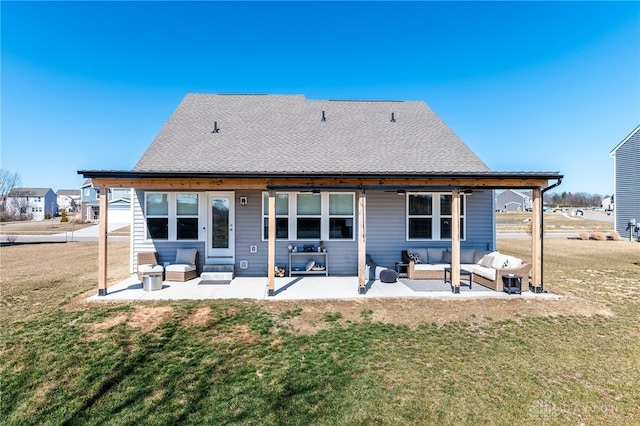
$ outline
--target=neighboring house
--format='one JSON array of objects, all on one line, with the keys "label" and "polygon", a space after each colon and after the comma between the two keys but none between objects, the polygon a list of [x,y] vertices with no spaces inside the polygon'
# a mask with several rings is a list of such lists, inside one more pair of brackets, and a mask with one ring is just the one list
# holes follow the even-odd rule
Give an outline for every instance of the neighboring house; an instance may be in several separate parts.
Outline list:
[{"label": "neighboring house", "polygon": [[[236,276],[265,276],[270,294],[274,294],[274,266],[289,266],[289,247],[324,246],[331,261],[327,261],[328,275],[358,276],[359,292],[366,291],[365,254],[371,255],[378,264],[391,268],[401,260],[401,251],[413,247],[448,247],[452,252],[453,282],[457,282],[460,247],[496,250],[494,189],[517,188],[533,191],[535,223],[541,223],[543,190],[559,184],[563,176],[556,172],[493,172],[424,102],[307,100],[304,96],[187,94],[132,171],[91,170],[78,172],[101,188],[132,188],[133,223],[131,229],[131,272],[135,271],[137,252],[157,251],[161,263],[174,260],[177,248],[195,248],[199,254],[199,270],[208,265],[226,265],[234,269]],[[541,232],[533,226],[533,285],[537,291],[541,285]],[[99,294],[106,294],[106,233],[101,232]],[[104,206],[108,199],[103,195],[99,200]]]},{"label": "neighboring house", "polygon": [[622,236],[627,236],[631,233],[635,235],[635,239],[640,238],[640,202],[640,125],[611,151],[610,156],[614,161],[615,230]]},{"label": "neighboring house", "polygon": [[[111,222],[126,223],[131,223],[131,188],[114,188],[108,190],[108,219]],[[80,203],[81,219],[87,221],[98,221],[100,213],[99,197],[98,190],[93,185],[91,179],[87,179],[79,189],[81,196]]]},{"label": "neighboring house", "polygon": [[47,217],[52,217],[56,215],[58,210],[56,195],[51,188],[14,188],[9,192],[6,202],[6,210],[18,220],[43,220]]},{"label": "neighboring house", "polygon": [[509,189],[501,192],[496,195],[496,209],[500,211],[509,212],[522,212],[531,210],[532,207],[530,195],[514,190]]},{"label": "neighboring house", "polygon": [[56,193],[58,208],[60,212],[64,211],[67,213],[75,213],[80,205],[81,196],[80,194],[80,190],[66,190],[60,189]]},{"label": "neighboring house", "polygon": [[612,196],[606,196],[602,199],[600,208],[601,207],[606,211],[613,211],[614,209],[614,197]]}]

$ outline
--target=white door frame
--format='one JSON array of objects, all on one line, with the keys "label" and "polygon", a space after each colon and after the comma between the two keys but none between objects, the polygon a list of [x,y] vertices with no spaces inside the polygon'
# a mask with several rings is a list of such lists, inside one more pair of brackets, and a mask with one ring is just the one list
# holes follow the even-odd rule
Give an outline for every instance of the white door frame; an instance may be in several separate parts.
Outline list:
[{"label": "white door frame", "polygon": [[[207,222],[206,253],[207,259],[223,258],[226,263],[234,260],[235,252],[235,192],[231,191],[216,191],[214,192],[207,192]],[[212,202],[217,199],[221,200],[223,206],[228,208],[228,222],[226,232],[227,241],[222,240],[222,244],[227,247],[216,248],[212,247],[214,242],[214,236],[213,215]]]}]

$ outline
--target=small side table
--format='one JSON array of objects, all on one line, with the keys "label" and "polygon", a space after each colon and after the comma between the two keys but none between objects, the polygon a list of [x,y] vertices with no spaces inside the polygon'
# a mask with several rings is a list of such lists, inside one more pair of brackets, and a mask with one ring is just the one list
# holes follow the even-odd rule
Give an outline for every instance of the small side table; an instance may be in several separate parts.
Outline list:
[{"label": "small side table", "polygon": [[[462,280],[463,278],[467,277],[469,280],[468,285],[469,289],[472,289],[472,272],[462,269],[460,269],[460,283],[461,285],[465,285]],[[453,290],[454,285],[452,279],[452,268],[450,267],[445,267],[444,270],[444,283],[450,282]],[[449,275],[449,279],[447,279],[447,274]]]},{"label": "small side table", "polygon": [[408,271],[407,269],[409,265],[405,263],[400,262],[396,262],[395,265],[395,270],[398,274],[398,278],[406,278],[408,275]]},{"label": "small side table", "polygon": [[503,286],[503,291],[509,294],[521,294],[521,290],[522,276],[517,275],[513,274],[507,274],[502,276]]}]

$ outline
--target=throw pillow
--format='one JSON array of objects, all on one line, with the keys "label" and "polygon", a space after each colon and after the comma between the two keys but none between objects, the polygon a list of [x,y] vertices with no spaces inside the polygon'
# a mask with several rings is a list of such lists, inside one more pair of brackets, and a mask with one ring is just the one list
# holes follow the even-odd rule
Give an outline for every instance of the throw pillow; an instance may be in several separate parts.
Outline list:
[{"label": "throw pillow", "polygon": [[442,260],[445,249],[443,248],[427,248],[428,260],[429,264],[438,264],[443,263],[443,260]]},{"label": "throw pillow", "polygon": [[197,250],[195,249],[177,249],[176,256],[175,264],[192,264],[194,263]]},{"label": "throw pillow", "polygon": [[474,259],[475,249],[461,249],[460,258],[460,263],[463,264],[472,264],[474,263]]},{"label": "throw pillow", "polygon": [[448,251],[445,251],[443,254],[442,258],[442,262],[446,264],[451,264],[452,258],[452,252]]},{"label": "throw pillow", "polygon": [[522,259],[517,258],[513,256],[507,256],[506,264],[505,268],[516,268],[521,266],[522,264]]},{"label": "throw pillow", "polygon": [[422,262],[421,258],[420,258],[419,254],[413,252],[409,252],[408,255],[410,259],[414,261],[415,264],[421,264]]},{"label": "throw pillow", "polygon": [[487,254],[482,258],[478,264],[483,267],[491,268],[494,260],[494,256]]},{"label": "throw pillow", "polygon": [[503,269],[506,261],[508,263],[506,255],[498,253],[498,254],[494,255],[493,260],[491,267],[495,269]]},{"label": "throw pillow", "polygon": [[315,266],[315,262],[314,260],[310,260],[306,265],[306,271],[311,271],[314,266]]},{"label": "throw pillow", "polygon": [[475,249],[477,250],[474,250],[474,259],[473,263],[478,264],[479,264],[480,260],[489,252],[479,250]]}]

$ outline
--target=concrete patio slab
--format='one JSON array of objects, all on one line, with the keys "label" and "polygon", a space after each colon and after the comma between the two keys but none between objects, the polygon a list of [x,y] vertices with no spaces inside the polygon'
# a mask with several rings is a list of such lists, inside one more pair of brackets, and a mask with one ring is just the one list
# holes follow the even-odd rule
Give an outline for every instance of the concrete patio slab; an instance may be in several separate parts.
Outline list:
[{"label": "concrete patio slab", "polygon": [[358,294],[358,277],[320,277],[312,276],[275,278],[275,295],[269,298],[267,290],[267,281],[266,277],[236,278],[228,284],[205,284],[198,278],[183,282],[164,281],[161,290],[145,291],[140,281],[135,274],[123,281],[108,288],[106,296],[93,295],[88,300],[191,300],[224,299],[283,300],[322,300],[337,299],[341,300],[375,298],[433,298],[438,299],[531,298],[560,298],[559,296],[547,293],[539,294],[524,292],[520,295],[512,295],[487,289],[479,285],[474,285],[472,290],[462,285],[459,294],[454,294],[440,281],[427,282],[425,291],[415,291],[400,281],[393,283],[383,283],[377,280],[368,283],[366,294]]}]

